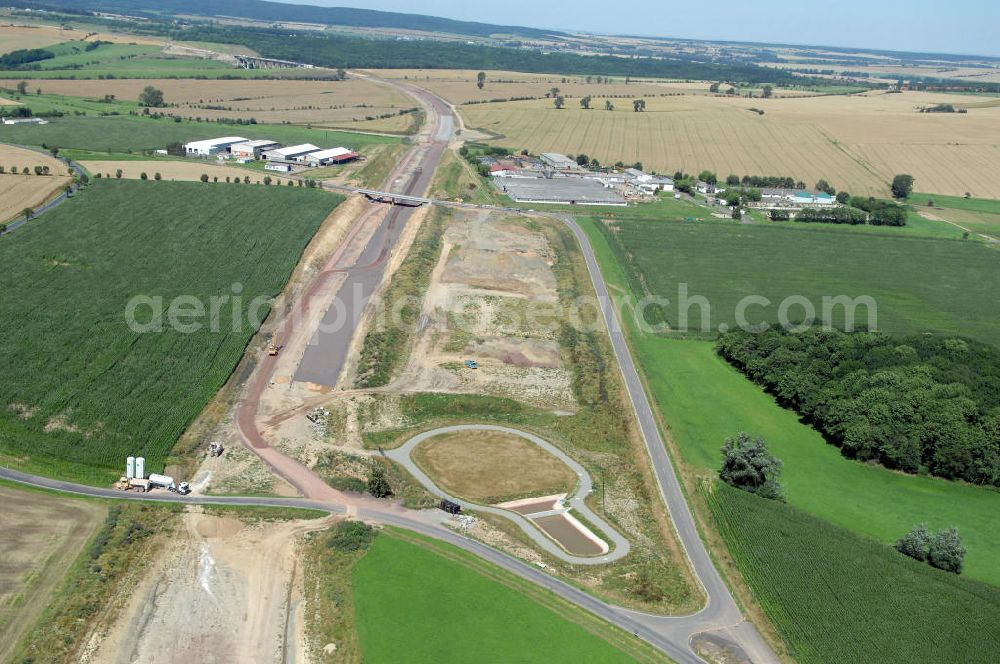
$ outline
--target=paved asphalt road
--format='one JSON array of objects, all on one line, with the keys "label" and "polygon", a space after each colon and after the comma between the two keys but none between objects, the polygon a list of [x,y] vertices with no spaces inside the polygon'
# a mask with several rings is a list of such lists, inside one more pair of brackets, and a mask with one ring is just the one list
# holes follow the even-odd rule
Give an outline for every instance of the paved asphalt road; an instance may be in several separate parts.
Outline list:
[{"label": "paved asphalt road", "polygon": [[[387,457],[400,464],[431,493],[479,512],[491,513],[512,521],[543,550],[571,564],[588,565],[605,564],[623,558],[630,552],[631,546],[627,539],[586,505],[586,499],[593,489],[591,477],[584,467],[557,447],[533,434],[509,427],[483,424],[465,424],[448,426],[422,432],[406,441],[402,446],[383,452]],[[613,547],[608,553],[597,556],[580,556],[570,554],[548,537],[532,522],[524,516],[514,511],[472,502],[450,495],[434,483],[412,459],[411,454],[414,448],[422,442],[439,435],[465,431],[489,431],[502,432],[523,438],[537,445],[566,464],[579,477],[575,492],[568,502],[570,506],[596,527],[598,536],[610,541]]]},{"label": "paved asphalt road", "polygon": [[[370,299],[381,281],[390,256],[415,208],[391,205],[359,257],[353,264],[342,269],[346,279],[338,290],[337,302],[343,306],[329,306],[319,327],[311,337],[294,376],[295,380],[330,386],[336,385],[350,350],[354,334]],[[454,129],[454,120],[449,107],[438,98],[422,90],[408,87],[407,92],[419,97],[429,111],[428,115],[431,125],[427,144],[419,148],[420,154],[415,155],[415,167],[400,178],[401,190],[393,193],[420,196],[429,189],[438,163],[446,150]]]},{"label": "paved asphalt road", "polygon": [[[19,218],[8,223],[5,230],[1,235],[9,234],[34,219],[68,199],[71,194],[76,192],[78,188],[75,183],[70,183],[72,188],[71,192],[61,192],[56,197],[33,210],[31,219]],[[83,170],[79,165],[66,158],[58,157],[58,159],[64,163],[79,176],[83,176]],[[48,152],[29,146],[17,146],[45,154],[49,154]]]}]

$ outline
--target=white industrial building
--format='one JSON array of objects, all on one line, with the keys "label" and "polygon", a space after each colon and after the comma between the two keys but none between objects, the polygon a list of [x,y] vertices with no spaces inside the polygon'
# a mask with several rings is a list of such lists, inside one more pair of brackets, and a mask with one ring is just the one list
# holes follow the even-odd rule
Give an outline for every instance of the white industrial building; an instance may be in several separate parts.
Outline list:
[{"label": "white industrial building", "polygon": [[2,123],[6,125],[27,124],[34,124],[43,125],[48,124],[48,121],[38,117],[2,117]]},{"label": "white industrial building", "polygon": [[308,143],[270,150],[263,152],[264,159],[269,160],[276,160],[300,162],[304,162],[306,155],[320,151],[320,147]]},{"label": "white industrial building", "polygon": [[190,142],[184,145],[185,154],[188,156],[195,156],[200,157],[216,155],[222,152],[228,152],[233,145],[246,142],[248,140],[244,137],[224,137]]},{"label": "white industrial building", "polygon": [[358,158],[359,155],[355,152],[346,148],[340,147],[330,149],[322,150],[306,154],[303,159],[305,163],[311,166],[319,166],[343,163]]},{"label": "white industrial building", "polygon": [[570,159],[564,154],[547,152],[540,155],[541,161],[546,165],[556,170],[574,170],[580,167],[574,160]]},{"label": "white industrial building", "polygon": [[301,163],[279,159],[270,159],[265,162],[264,167],[265,170],[285,173],[291,173],[296,167],[300,167]]},{"label": "white industrial building", "polygon": [[230,147],[230,153],[233,157],[250,159],[254,160],[259,159],[261,154],[265,151],[277,149],[281,146],[275,141],[264,139],[251,140],[235,144]]}]

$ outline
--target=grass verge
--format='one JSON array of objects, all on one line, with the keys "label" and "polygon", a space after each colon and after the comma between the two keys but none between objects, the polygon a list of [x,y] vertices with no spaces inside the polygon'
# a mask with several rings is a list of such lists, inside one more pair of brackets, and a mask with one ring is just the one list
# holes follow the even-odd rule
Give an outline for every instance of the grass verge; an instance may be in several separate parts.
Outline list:
[{"label": "grass verge", "polygon": [[569,604],[554,595],[455,548],[392,529],[378,536],[368,554],[356,565],[352,577],[360,639],[368,662],[454,662],[475,661],[490,662],[622,662],[627,661],[660,662],[665,659],[640,641]]}]

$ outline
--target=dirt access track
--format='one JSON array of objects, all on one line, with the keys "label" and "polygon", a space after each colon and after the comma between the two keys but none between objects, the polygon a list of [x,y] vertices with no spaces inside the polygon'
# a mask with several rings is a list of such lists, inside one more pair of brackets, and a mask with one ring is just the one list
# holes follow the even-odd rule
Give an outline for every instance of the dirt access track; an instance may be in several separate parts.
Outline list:
[{"label": "dirt access track", "polygon": [[303,594],[302,566],[299,559],[301,537],[308,532],[329,527],[331,520],[261,522],[249,526],[236,518],[190,511],[183,516],[183,525],[177,537],[168,543],[160,558],[134,591],[127,607],[108,633],[94,635],[82,661],[92,664],[142,664],[166,661],[226,664],[234,662],[275,663],[308,661]]},{"label": "dirt access track", "polygon": [[55,590],[87,541],[97,530],[106,512],[105,506],[96,502],[49,495],[0,486],[0,533],[4,533],[0,540],[0,662],[8,661],[18,643],[48,604]]}]

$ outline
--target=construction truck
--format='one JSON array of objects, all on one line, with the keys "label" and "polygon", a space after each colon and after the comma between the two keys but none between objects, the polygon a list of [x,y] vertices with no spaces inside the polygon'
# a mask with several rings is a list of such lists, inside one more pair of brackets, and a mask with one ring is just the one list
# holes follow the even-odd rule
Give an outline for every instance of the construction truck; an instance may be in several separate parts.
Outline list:
[{"label": "construction truck", "polygon": [[151,487],[158,487],[165,488],[170,491],[183,495],[190,493],[190,488],[188,482],[183,482],[176,484],[173,477],[155,473],[149,475],[148,481]]},{"label": "construction truck", "polygon": [[144,493],[150,490],[150,481],[147,479],[138,478],[134,477],[130,478],[126,476],[122,476],[113,486],[114,489],[121,491],[128,491]]},{"label": "construction truck", "polygon": [[269,356],[274,356],[278,355],[279,351],[281,350],[282,346],[278,344],[276,338],[272,335],[268,343],[267,348],[267,352]]}]

